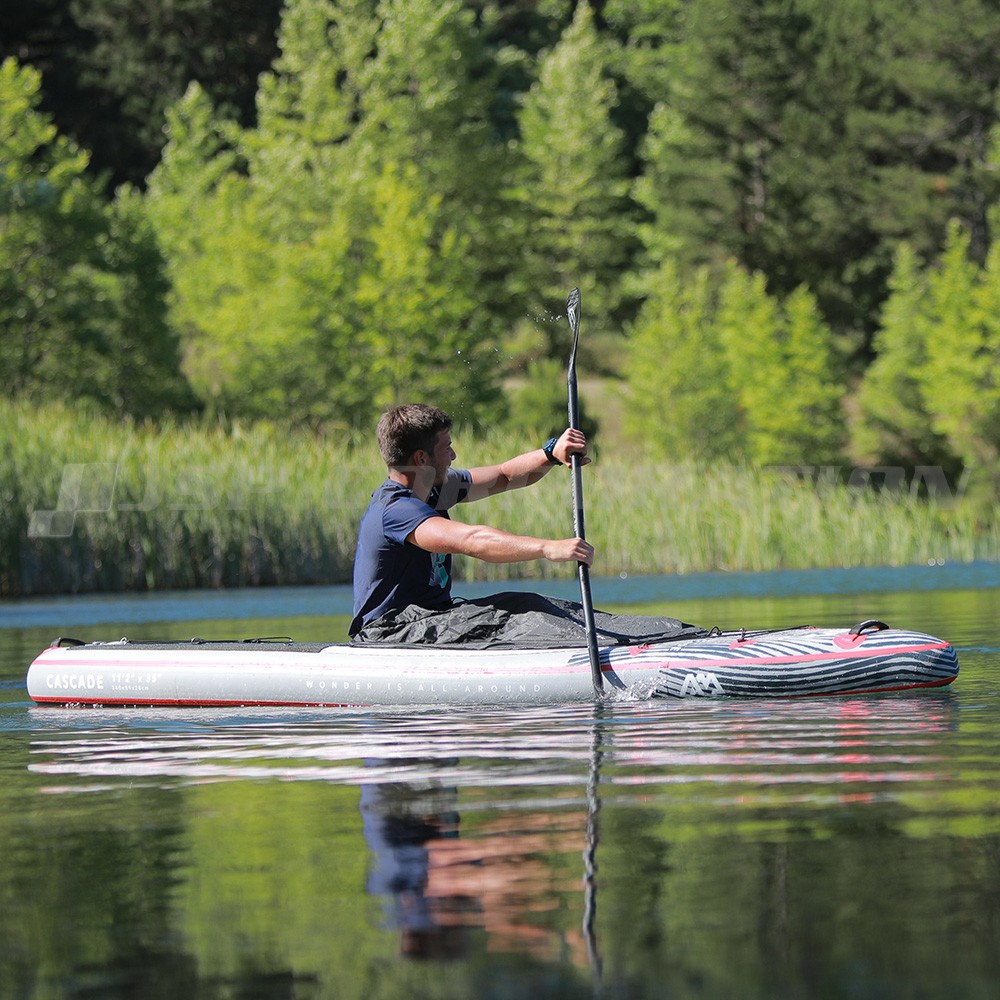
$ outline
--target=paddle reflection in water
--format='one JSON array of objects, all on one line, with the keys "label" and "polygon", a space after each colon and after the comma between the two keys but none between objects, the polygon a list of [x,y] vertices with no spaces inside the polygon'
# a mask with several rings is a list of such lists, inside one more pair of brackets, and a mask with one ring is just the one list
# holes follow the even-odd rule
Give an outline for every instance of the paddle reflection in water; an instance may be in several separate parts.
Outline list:
[{"label": "paddle reflection in water", "polygon": [[601,708],[597,705],[591,739],[591,752],[587,788],[586,848],[584,852],[584,881],[585,903],[582,929],[587,946],[588,960],[593,971],[595,991],[600,988],[603,969],[603,965],[598,945],[596,927],[597,901],[597,851],[599,840],[599,825],[600,799],[598,794],[602,756],[600,716]]}]

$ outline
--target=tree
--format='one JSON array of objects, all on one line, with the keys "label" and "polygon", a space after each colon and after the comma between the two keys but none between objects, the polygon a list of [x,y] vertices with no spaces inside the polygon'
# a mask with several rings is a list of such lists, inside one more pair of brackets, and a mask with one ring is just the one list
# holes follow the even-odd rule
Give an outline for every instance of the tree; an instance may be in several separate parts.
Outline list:
[{"label": "tree", "polygon": [[[582,2],[558,44],[542,58],[538,81],[525,98],[519,119],[522,137],[520,146],[521,166],[516,187],[510,192],[523,250],[521,264],[511,280],[512,295],[520,301],[535,301],[557,313],[563,309],[569,289],[580,287],[588,318],[588,328],[600,338],[614,332],[625,313],[623,282],[632,251],[629,186],[622,146],[622,134],[610,117],[617,101],[615,84],[608,75],[605,47],[597,34],[590,5]],[[549,344],[550,355],[562,356],[564,346]]]},{"label": "tree", "polygon": [[630,402],[627,427],[635,435],[647,441],[668,458],[734,458],[743,452],[744,440],[735,398],[730,389],[729,361],[719,337],[717,287],[707,266],[683,277],[677,265],[668,261],[659,271],[652,291],[630,332],[625,373]]},{"label": "tree", "polygon": [[820,315],[815,299],[805,287],[797,288],[782,301],[768,294],[763,275],[732,269],[721,291],[718,318],[721,341],[729,361],[730,389],[738,403],[745,436],[746,457],[759,464],[824,464],[838,461],[844,439],[844,422],[840,404],[845,391],[833,355],[831,331]]},{"label": "tree", "polygon": [[368,241],[371,264],[360,275],[355,295],[365,322],[356,345],[376,411],[416,398],[433,399],[460,421],[479,423],[497,414],[483,411],[498,398],[490,352],[476,337],[475,275],[467,268],[468,239],[453,228],[440,228],[441,198],[423,191],[415,167],[399,168],[387,164],[376,185]]},{"label": "tree", "polygon": [[506,220],[501,196],[510,167],[507,145],[494,125],[490,111],[498,72],[486,46],[484,32],[469,7],[460,0],[380,0],[376,9],[379,27],[374,53],[365,64],[356,128],[349,144],[356,174],[376,180],[385,168],[408,162],[417,168],[422,186],[429,194],[440,196],[440,225],[462,232],[467,240],[467,269],[478,276],[479,328],[483,338],[497,337],[513,311],[505,283],[518,248]]},{"label": "tree", "polygon": [[926,361],[920,373],[924,402],[930,413],[933,431],[945,437],[952,450],[968,468],[987,470],[995,486],[1000,479],[1000,322],[997,311],[1000,306],[1000,245],[993,243],[985,266],[979,267],[971,257],[972,235],[962,226],[953,223],[940,264],[927,277],[927,313],[931,326]]},{"label": "tree", "polygon": [[857,159],[843,143],[844,122],[862,87],[866,53],[854,47],[849,59],[836,34],[804,0],[790,4],[764,0],[708,0],[679,12],[669,5],[664,11],[665,32],[681,33],[677,42],[662,49],[659,79],[667,92],[658,94],[643,152],[645,170],[636,185],[636,199],[649,211],[652,222],[644,231],[648,265],[653,270],[666,254],[679,254],[686,263],[718,265],[731,257],[748,270],[764,272],[773,293],[783,296],[804,284],[815,290],[825,315],[841,330],[854,331],[864,320],[871,297],[869,268],[857,268],[858,258],[870,251],[872,241],[858,204]]},{"label": "tree", "polygon": [[[416,392],[454,401],[454,408],[481,403],[483,420],[495,415],[496,371],[483,363],[478,346],[490,333],[473,292],[483,279],[474,243],[481,230],[469,199],[486,171],[469,170],[469,146],[481,127],[462,85],[463,68],[452,42],[464,23],[455,4],[402,5],[392,0],[374,6],[361,0],[336,7],[325,0],[293,0],[286,9],[280,36],[281,57],[261,83],[258,126],[247,131],[221,118],[197,86],[169,114],[170,139],[148,189],[154,217],[169,257],[174,285],[173,320],[184,333],[186,369],[203,400],[230,413],[281,413],[309,420],[368,423],[379,407]],[[407,78],[403,52],[427,54]]]},{"label": "tree", "polygon": [[666,264],[658,277],[656,295],[647,302],[632,333],[627,377],[632,403],[632,428],[671,457],[742,458],[760,464],[819,464],[837,461],[843,441],[842,389],[830,343],[830,331],[819,315],[815,299],[803,288],[781,301],[767,294],[762,274],[751,275],[731,264],[719,278],[707,266],[687,275],[675,264]]},{"label": "tree", "polygon": [[0,369],[9,392],[92,399],[106,407],[145,416],[165,406],[189,408],[194,402],[179,371],[178,345],[165,320],[163,263],[152,240],[140,203],[126,190],[108,207],[96,181],[87,173],[87,154],[57,133],[50,119],[39,111],[40,74],[9,59],[0,66]]},{"label": "tree", "polygon": [[1000,329],[996,315],[1000,305],[1000,261],[995,243],[982,266],[972,257],[973,236],[965,225],[952,223],[944,251],[932,265],[921,270],[910,247],[901,247],[877,345],[880,353],[868,372],[859,395],[861,424],[856,440],[874,449],[878,458],[891,463],[938,464],[954,474],[961,466],[978,474],[979,488],[992,497],[1000,476]]},{"label": "tree", "polygon": [[944,437],[933,430],[931,416],[925,403],[921,374],[926,363],[929,334],[926,295],[926,280],[914,250],[907,242],[897,248],[894,270],[889,281],[889,295],[882,310],[881,323],[874,340],[875,359],[867,369],[857,394],[858,419],[853,431],[852,451],[864,460],[893,465],[939,464],[954,472],[955,460]]},{"label": "tree", "polygon": [[147,198],[161,244],[168,256],[173,289],[171,317],[185,344],[185,369],[198,395],[211,409],[241,415],[348,421],[352,405],[364,397],[363,382],[346,376],[352,370],[347,342],[352,326],[343,304],[349,297],[351,235],[343,214],[328,207],[322,218],[312,209],[313,199],[307,197],[297,213],[283,216],[270,199],[274,184],[259,186],[241,168],[241,132],[234,124],[218,118],[202,89],[194,85],[168,116],[170,138],[160,166],[150,180]]},{"label": "tree", "polygon": [[1000,41],[1000,11],[988,0],[958,0],[944,8],[928,0],[912,5],[880,2],[882,30],[874,37],[876,59],[872,63],[869,98],[853,110],[848,141],[863,148],[868,162],[863,193],[877,235],[891,244],[905,238],[923,259],[931,259],[944,247],[950,221],[958,218],[969,231],[972,258],[982,264],[990,247],[989,209],[1000,194],[1000,179],[996,175],[990,131],[996,126],[1000,68],[995,57]]},{"label": "tree", "polygon": [[92,323],[100,329],[97,349],[86,363],[92,386],[90,394],[107,408],[141,417],[158,417],[165,411],[190,412],[198,408],[197,400],[181,368],[180,342],[169,324],[168,307],[169,284],[165,264],[141,195],[133,188],[123,184],[107,209],[108,227],[100,275],[95,282],[95,295],[88,304]]},{"label": "tree", "polygon": [[640,81],[659,88],[644,151],[645,168],[635,193],[654,221],[645,231],[649,273],[668,252],[693,264],[732,257],[749,270],[764,272],[772,293],[785,297],[801,284],[811,288],[834,331],[851,339],[857,365],[866,364],[897,242],[907,239],[925,260],[942,247],[948,218],[960,218],[971,229],[973,256],[982,261],[988,244],[988,206],[996,199],[998,181],[990,164],[989,133],[997,114],[998,69],[995,59],[1000,13],[985,0],[965,0],[944,10],[927,0],[902,5],[892,0],[830,4],[817,0],[710,0],[690,5],[639,6],[633,16],[646,33],[657,32],[664,43],[640,64]]},{"label": "tree", "polygon": [[217,105],[243,124],[252,123],[257,79],[273,58],[281,0],[259,0],[251,4],[235,0],[73,0],[34,0],[29,4],[8,4],[0,18],[0,58],[7,53],[43,72],[43,106],[62,132],[93,152],[91,172],[110,179],[112,188],[126,182],[141,186],[155,165],[164,142],[163,129],[165,109],[182,95],[191,81],[198,81]]},{"label": "tree", "polygon": [[363,114],[362,102],[379,31],[374,0],[293,0],[284,9],[279,36],[280,56],[261,78],[257,97],[258,119],[255,128],[243,131],[239,143],[256,190],[274,207],[274,226],[300,237],[320,221],[332,202],[346,207],[355,197],[364,200],[365,171],[350,143]]}]

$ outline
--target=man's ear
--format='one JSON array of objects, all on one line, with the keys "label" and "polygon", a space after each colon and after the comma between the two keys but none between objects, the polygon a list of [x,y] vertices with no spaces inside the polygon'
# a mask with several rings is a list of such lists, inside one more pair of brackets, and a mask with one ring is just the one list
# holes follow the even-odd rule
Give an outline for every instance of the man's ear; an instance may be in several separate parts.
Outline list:
[{"label": "man's ear", "polygon": [[421,467],[432,464],[432,456],[426,451],[422,449],[418,449],[411,456],[409,464],[415,467]]}]

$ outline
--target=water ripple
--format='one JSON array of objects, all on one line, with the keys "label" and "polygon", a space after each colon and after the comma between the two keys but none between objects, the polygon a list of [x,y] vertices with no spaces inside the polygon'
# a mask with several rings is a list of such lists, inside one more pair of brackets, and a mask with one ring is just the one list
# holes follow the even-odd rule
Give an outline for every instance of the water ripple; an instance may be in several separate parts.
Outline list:
[{"label": "water ripple", "polygon": [[[28,768],[35,774],[64,780],[46,791],[70,792],[127,779],[168,787],[232,780],[320,781],[359,785],[382,782],[435,781],[476,791],[484,802],[501,806],[512,788],[531,788],[541,798],[561,789],[578,791],[596,767],[606,795],[628,795],[656,789],[664,795],[715,788],[718,803],[749,796],[765,801],[781,787],[800,800],[829,785],[849,790],[868,785],[868,795],[885,793],[896,786],[939,787],[957,774],[950,746],[957,724],[957,705],[946,697],[887,697],[771,704],[645,704],[457,712],[294,714],[279,720],[198,710],[164,717],[163,713],[87,713],[87,727],[40,734],[30,743]],[[971,746],[962,763],[968,771],[975,752]]]}]

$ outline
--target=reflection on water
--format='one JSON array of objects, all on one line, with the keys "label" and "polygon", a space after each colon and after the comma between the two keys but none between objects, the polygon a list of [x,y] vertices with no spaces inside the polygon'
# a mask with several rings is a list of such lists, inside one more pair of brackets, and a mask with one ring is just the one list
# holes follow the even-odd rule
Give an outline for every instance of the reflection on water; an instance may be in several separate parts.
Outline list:
[{"label": "reflection on water", "polygon": [[[64,710],[31,707],[18,687],[24,664],[8,669],[0,701],[0,1000],[38,996],[235,998],[590,997],[654,998],[901,997],[993,998],[1000,975],[1000,665],[996,597],[973,604],[936,596],[920,613],[886,615],[907,625],[961,607],[955,630],[933,627],[958,643],[963,672],[953,688],[909,694],[767,702],[642,702],[479,710]],[[781,614],[782,620],[858,618],[852,605],[842,614]],[[763,620],[761,609],[749,608],[746,622]]]},{"label": "reflection on water", "polygon": [[365,889],[382,899],[387,925],[401,933],[402,953],[409,957],[458,957],[467,954],[468,944],[462,932],[469,914],[482,912],[460,883],[454,884],[442,872],[462,862],[451,859],[450,845],[459,841],[458,789],[430,779],[418,782],[387,782],[362,784],[360,802],[365,840],[372,857]]},{"label": "reflection on water", "polygon": [[[163,869],[173,884],[168,920],[190,939],[196,965],[234,971],[248,942],[261,954],[299,952],[290,974],[325,981],[323,943],[329,934],[362,934],[361,956],[339,956],[338,968],[389,959],[435,968],[470,970],[510,957],[522,963],[500,995],[516,995],[540,969],[560,969],[562,995],[658,996],[665,961],[676,996],[712,996],[738,986],[738,974],[715,971],[695,990],[681,967],[685,948],[710,965],[711,943],[735,950],[734,967],[757,982],[743,996],[793,995],[804,985],[797,965],[809,954],[832,974],[847,976],[837,950],[816,958],[815,920],[832,920],[835,934],[877,962],[890,942],[929,976],[928,930],[886,933],[889,908],[906,906],[917,921],[932,921],[942,898],[962,907],[963,940],[997,933],[1000,827],[996,733],[981,725],[976,704],[948,692],[770,703],[647,703],[465,712],[331,713],[254,710],[235,717],[209,709],[179,712],[30,710],[35,727],[24,764],[53,815],[78,815],[81,801],[109,806],[145,791],[156,804],[139,824],[165,822],[175,832]],[[276,890],[291,898],[258,926],[244,927],[246,906],[261,913]],[[391,984],[359,996],[403,996],[414,984],[400,965]],[[316,926],[298,926],[292,943],[281,914],[289,908],[314,915]],[[748,951],[739,941],[760,920],[770,952]],[[973,979],[998,966],[974,948]],[[850,926],[826,910],[847,905],[854,914]],[[942,843],[964,844],[952,860],[942,856]],[[462,995],[460,988],[438,985],[428,995]],[[234,939],[207,930],[234,924]],[[911,973],[897,968],[894,981],[910,983]]]},{"label": "reflection on water", "polygon": [[587,957],[579,934],[553,934],[532,922],[559,892],[574,892],[575,884],[561,885],[548,860],[554,855],[581,854],[585,816],[573,810],[557,813],[503,814],[477,826],[471,835],[463,835],[457,787],[427,779],[416,782],[388,782],[361,786],[361,809],[366,843],[371,857],[366,889],[381,899],[387,926],[400,932],[402,954],[409,958],[465,958],[471,950],[469,931],[475,929],[488,933],[491,949],[528,955],[544,961],[557,961],[568,949],[575,964],[584,965]]},{"label": "reflection on water", "polygon": [[[939,780],[948,766],[936,736],[956,728],[958,707],[951,691],[909,694],[766,702],[657,702],[512,710],[391,712],[307,710],[278,722],[268,710],[245,710],[228,717],[217,710],[87,710],[73,714],[64,709],[32,708],[40,732],[45,722],[87,721],[86,729],[69,728],[32,741],[29,768],[35,774],[95,779],[117,778],[144,779],[159,786],[245,779],[320,780],[363,786],[375,783],[445,781],[457,787],[581,787],[599,733],[610,765],[602,780],[604,792],[627,785],[720,786],[709,800],[725,805],[727,785],[739,784],[741,801],[768,801],[771,786],[794,786],[799,799],[824,797],[830,784],[885,785]],[[49,785],[46,791],[79,791],[80,785]]]}]

